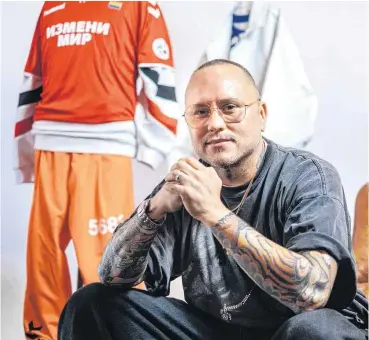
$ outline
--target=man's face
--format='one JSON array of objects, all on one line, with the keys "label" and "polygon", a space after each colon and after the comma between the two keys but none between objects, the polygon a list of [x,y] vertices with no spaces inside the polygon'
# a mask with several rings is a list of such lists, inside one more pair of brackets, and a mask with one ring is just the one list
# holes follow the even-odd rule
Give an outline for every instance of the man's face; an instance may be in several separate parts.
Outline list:
[{"label": "man's face", "polygon": [[[260,141],[262,131],[264,131],[266,115],[266,106],[258,101],[259,96],[258,92],[251,83],[243,71],[234,65],[222,64],[207,67],[195,73],[192,77],[187,87],[185,100],[186,108],[195,107],[191,105],[201,108],[201,104],[206,103],[210,104],[211,112],[208,118],[202,126],[196,128],[189,126],[190,136],[195,150],[199,157],[214,167],[220,167],[225,168],[238,165],[252,154]],[[247,105],[255,103],[246,109],[246,114],[241,122],[233,123],[225,122],[221,116],[219,111],[223,106],[223,102],[228,103],[228,98],[233,98]],[[197,112],[202,112],[200,108]]]}]

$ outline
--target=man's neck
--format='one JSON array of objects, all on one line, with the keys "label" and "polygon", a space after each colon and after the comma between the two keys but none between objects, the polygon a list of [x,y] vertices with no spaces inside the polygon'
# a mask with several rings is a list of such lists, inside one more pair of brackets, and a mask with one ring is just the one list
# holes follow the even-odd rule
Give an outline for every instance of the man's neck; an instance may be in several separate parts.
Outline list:
[{"label": "man's neck", "polygon": [[218,174],[222,180],[224,186],[231,187],[238,186],[246,183],[250,181],[255,176],[261,165],[264,155],[266,147],[266,142],[262,138],[252,154],[241,164],[239,166],[226,169],[217,169]]}]

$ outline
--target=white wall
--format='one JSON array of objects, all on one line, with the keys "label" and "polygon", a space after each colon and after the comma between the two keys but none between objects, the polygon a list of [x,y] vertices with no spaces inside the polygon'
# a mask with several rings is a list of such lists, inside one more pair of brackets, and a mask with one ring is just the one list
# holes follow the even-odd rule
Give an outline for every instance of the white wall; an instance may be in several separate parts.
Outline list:
[{"label": "white wall", "polygon": [[[347,196],[350,212],[353,212],[355,196],[359,188],[368,178],[368,89],[368,66],[369,55],[367,47],[369,29],[368,24],[369,4],[365,2],[276,2],[275,5],[282,8],[300,51],[310,80],[317,93],[319,100],[319,114],[317,119],[316,134],[310,149],[336,166],[341,175]],[[1,22],[2,27],[1,102],[1,154],[2,204],[1,228],[2,300],[2,334],[4,339],[23,339],[22,322],[22,304],[25,281],[25,256],[27,228],[33,186],[29,185],[15,186],[12,171],[12,133],[19,88],[22,80],[22,71],[28,51],[34,27],[42,2],[3,2]],[[164,2],[162,6],[172,40],[178,73],[178,98],[183,101],[183,92],[190,73],[197,64],[205,44],[212,36],[212,32],[222,21],[232,4],[224,2]],[[137,203],[148,193],[164,174],[164,167],[154,172],[135,162],[135,199]],[[76,268],[73,250],[70,246],[68,253],[71,265],[72,277],[76,277]],[[182,297],[179,281],[174,286],[172,295]]]}]

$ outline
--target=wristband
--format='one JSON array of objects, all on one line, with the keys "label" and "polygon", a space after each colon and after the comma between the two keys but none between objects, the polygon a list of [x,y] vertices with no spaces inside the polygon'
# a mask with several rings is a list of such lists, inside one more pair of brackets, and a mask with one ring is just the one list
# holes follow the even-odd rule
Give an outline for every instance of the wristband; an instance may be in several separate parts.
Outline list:
[{"label": "wristband", "polygon": [[138,217],[140,222],[151,229],[156,229],[160,226],[163,225],[166,219],[166,214],[161,218],[159,220],[155,220],[151,219],[148,215],[148,212],[150,208],[150,199],[144,201],[138,209]]}]

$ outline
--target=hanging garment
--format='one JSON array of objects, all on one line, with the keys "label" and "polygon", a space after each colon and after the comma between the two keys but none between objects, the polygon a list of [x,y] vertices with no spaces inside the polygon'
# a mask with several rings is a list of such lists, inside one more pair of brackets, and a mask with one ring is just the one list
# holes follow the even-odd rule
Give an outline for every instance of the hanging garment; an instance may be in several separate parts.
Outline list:
[{"label": "hanging garment", "polygon": [[[18,183],[33,182],[33,150],[87,153],[116,154],[133,157],[155,169],[169,152],[175,138],[177,120],[179,113],[175,93],[175,80],[171,45],[165,22],[159,7],[152,2],[46,2],[39,17],[25,69],[23,85],[20,93],[17,120],[15,127],[15,167]],[[137,103],[137,95],[144,100]]]},{"label": "hanging garment", "polygon": [[72,291],[69,269],[65,251],[71,239],[75,249],[78,267],[81,274],[83,285],[99,281],[97,273],[98,266],[105,247],[117,225],[125,220],[132,212],[134,208],[131,157],[116,155],[66,153],[35,150],[35,186],[29,224],[27,246],[27,281],[24,305],[24,328],[27,339],[35,339],[35,335],[43,339],[57,339],[57,327],[60,314]]},{"label": "hanging garment", "polygon": [[[261,2],[237,2],[232,12],[229,13],[214,35],[213,40],[209,43],[199,64],[218,58],[227,59],[237,62],[246,68],[252,75],[260,92],[262,100],[266,102],[268,109],[268,115],[266,129],[264,136],[282,145],[300,148],[305,148],[313,136],[317,110],[317,98],[305,73],[303,64],[296,46],[280,10],[268,4]],[[185,135],[179,143],[183,153],[194,154],[188,135]]]},{"label": "hanging garment", "polygon": [[26,338],[56,339],[57,324],[62,308],[71,294],[71,285],[65,251],[69,241],[73,240],[83,284],[97,281],[97,265],[104,249],[116,225],[128,217],[134,208],[134,198],[131,163],[133,157],[153,168],[157,167],[170,151],[176,136],[178,111],[175,93],[175,80],[171,45],[165,22],[159,7],[153,2],[77,2],[45,2],[39,16],[25,69],[23,86],[19,98],[18,114],[15,129],[16,158],[15,169],[18,183],[34,182],[34,193],[28,232],[27,255],[27,283],[24,308],[24,328]]}]

